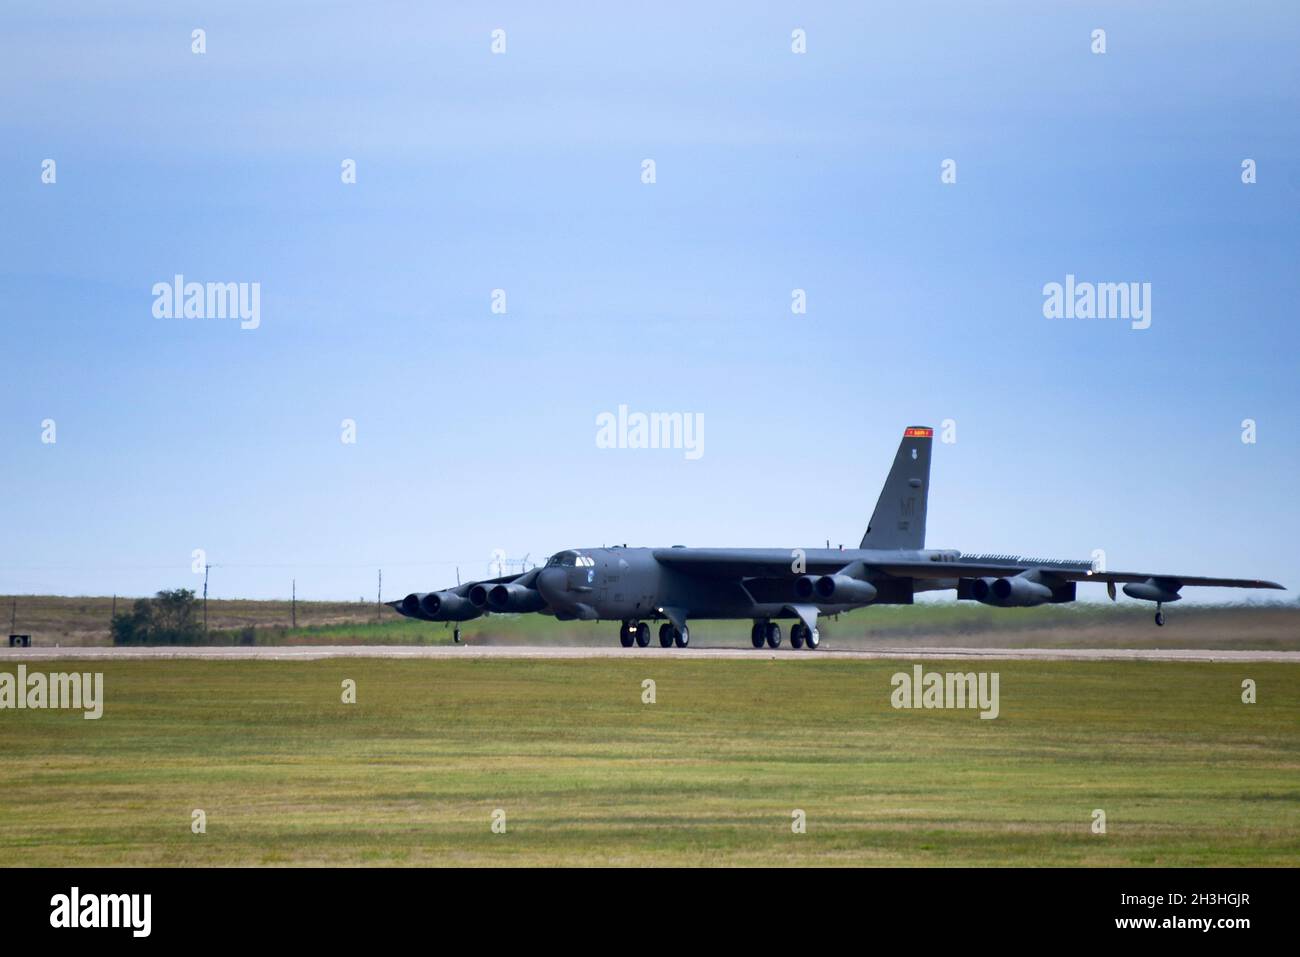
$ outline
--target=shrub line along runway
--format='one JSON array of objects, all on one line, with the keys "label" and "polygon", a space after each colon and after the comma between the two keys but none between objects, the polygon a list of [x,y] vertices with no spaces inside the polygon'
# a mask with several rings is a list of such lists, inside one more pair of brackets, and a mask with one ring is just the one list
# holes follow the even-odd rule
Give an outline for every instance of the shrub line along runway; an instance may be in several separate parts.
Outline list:
[{"label": "shrub line along runway", "polygon": [[918,660],[1150,661],[1223,662],[1267,662],[1300,664],[1300,651],[1277,651],[1202,649],[1061,649],[941,648],[888,643],[869,650],[762,650],[728,647],[678,649],[564,646],[471,645],[419,647],[387,645],[290,646],[116,647],[78,646],[56,647],[0,648],[0,661],[59,659],[98,660],[173,659],[311,661],[332,658],[554,660],[578,659],[789,660],[799,661],[908,659]]}]

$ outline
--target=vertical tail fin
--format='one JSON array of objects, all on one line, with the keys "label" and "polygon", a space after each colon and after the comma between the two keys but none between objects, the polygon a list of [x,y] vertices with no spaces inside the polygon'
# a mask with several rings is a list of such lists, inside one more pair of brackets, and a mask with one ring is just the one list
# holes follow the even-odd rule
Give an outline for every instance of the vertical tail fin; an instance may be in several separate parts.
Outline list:
[{"label": "vertical tail fin", "polygon": [[910,427],[905,430],[892,467],[881,492],[869,525],[859,546],[865,549],[924,549],[933,429],[928,427]]}]

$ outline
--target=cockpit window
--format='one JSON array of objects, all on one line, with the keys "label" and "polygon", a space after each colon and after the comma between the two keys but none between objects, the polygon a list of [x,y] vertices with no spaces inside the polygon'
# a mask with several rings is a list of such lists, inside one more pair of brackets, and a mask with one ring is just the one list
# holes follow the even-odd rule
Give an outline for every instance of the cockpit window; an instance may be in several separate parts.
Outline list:
[{"label": "cockpit window", "polygon": [[564,551],[551,556],[547,563],[547,567],[592,567],[596,564],[593,558],[574,551]]}]

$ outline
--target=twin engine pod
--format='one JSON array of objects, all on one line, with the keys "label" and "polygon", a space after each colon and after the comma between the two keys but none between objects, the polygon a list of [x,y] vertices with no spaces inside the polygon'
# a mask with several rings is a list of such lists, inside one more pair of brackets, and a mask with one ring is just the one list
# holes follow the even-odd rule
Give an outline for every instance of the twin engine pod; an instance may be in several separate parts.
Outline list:
[{"label": "twin engine pod", "polygon": [[538,611],[547,604],[540,592],[535,589],[514,583],[504,583],[500,584],[480,583],[471,587],[468,594],[469,601],[477,610],[504,613],[524,613]]},{"label": "twin engine pod", "polygon": [[803,576],[795,581],[795,592],[798,598],[828,604],[868,604],[877,598],[877,589],[871,583],[842,574],[819,576]]},{"label": "twin engine pod", "polygon": [[1054,601],[1054,591],[1047,586],[1020,576],[1008,578],[990,578],[974,579],[970,586],[970,597],[983,603],[1000,607],[1032,607]]},{"label": "twin engine pod", "polygon": [[482,613],[464,598],[450,591],[408,594],[401,602],[401,612],[408,617],[421,618],[431,621],[464,621],[479,617]]}]

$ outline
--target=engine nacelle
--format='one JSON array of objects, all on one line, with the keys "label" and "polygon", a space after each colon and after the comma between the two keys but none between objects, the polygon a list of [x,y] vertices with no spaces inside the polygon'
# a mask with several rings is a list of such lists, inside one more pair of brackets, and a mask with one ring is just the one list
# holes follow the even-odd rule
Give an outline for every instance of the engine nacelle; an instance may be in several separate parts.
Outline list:
[{"label": "engine nacelle", "polygon": [[536,589],[514,583],[506,583],[488,587],[485,598],[488,609],[494,612],[511,613],[523,613],[537,611],[546,606],[546,600]]},{"label": "engine nacelle", "polygon": [[[480,616],[482,612],[464,598],[450,591],[423,594],[419,599],[420,610],[425,618],[432,621],[466,621]],[[408,596],[403,602],[403,611],[408,601],[412,596]]]},{"label": "engine nacelle", "polygon": [[866,604],[876,600],[878,590],[871,583],[842,574],[817,577],[813,585],[813,591],[820,602],[830,604]]},{"label": "engine nacelle", "polygon": [[424,593],[410,593],[400,603],[400,612],[407,617],[419,619],[426,619],[427,616],[423,613],[421,606],[421,602],[425,595]]},{"label": "engine nacelle", "polygon": [[1012,577],[975,579],[970,585],[970,597],[983,603],[1000,607],[1031,607],[1054,601],[1054,591],[1047,586],[1021,576]]}]

